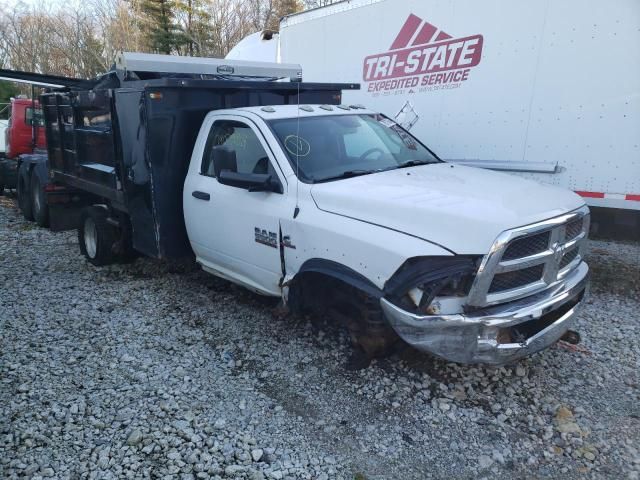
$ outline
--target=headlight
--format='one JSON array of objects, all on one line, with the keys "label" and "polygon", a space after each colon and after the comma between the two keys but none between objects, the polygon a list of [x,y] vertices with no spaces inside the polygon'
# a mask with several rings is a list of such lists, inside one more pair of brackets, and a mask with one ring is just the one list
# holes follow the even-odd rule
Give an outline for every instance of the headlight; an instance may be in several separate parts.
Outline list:
[{"label": "headlight", "polygon": [[407,260],[385,285],[384,289],[386,298],[405,310],[421,315],[452,314],[461,312],[482,256],[456,256],[454,257],[420,257]]}]

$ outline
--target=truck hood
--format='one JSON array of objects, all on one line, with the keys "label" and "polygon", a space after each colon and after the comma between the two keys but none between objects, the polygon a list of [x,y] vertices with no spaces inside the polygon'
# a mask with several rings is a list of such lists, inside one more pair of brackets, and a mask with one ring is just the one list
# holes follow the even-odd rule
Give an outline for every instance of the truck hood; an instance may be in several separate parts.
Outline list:
[{"label": "truck hood", "polygon": [[579,196],[568,190],[541,184],[512,175],[482,169],[443,163],[394,170],[313,185],[310,192],[319,209],[411,235],[439,245],[457,254],[486,254],[497,237],[503,231],[557,216],[580,207],[585,203]]}]

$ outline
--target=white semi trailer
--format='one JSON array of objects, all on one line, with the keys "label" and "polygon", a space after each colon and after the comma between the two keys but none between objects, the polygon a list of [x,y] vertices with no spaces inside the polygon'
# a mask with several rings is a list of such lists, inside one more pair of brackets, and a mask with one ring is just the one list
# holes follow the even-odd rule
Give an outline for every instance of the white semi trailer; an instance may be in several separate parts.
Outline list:
[{"label": "white semi trailer", "polygon": [[282,18],[279,35],[254,35],[245,39],[229,58],[262,59],[274,54],[279,61],[302,64],[307,80],[361,82],[362,90],[345,92],[344,101],[363,105],[395,118],[430,145],[442,158],[463,164],[501,170],[575,190],[592,206],[640,210],[640,3],[636,0],[605,2],[572,0],[511,2],[506,0],[350,0]]}]

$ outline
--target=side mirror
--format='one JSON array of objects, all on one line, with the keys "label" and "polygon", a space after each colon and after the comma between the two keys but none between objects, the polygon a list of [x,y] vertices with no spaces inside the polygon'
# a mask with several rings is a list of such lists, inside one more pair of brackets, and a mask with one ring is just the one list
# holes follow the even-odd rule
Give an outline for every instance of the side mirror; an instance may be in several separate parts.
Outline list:
[{"label": "side mirror", "polygon": [[218,181],[222,184],[246,189],[251,192],[270,192],[283,193],[281,185],[277,180],[273,180],[272,175],[268,174],[244,173],[235,172],[225,169],[220,172],[218,176]]}]

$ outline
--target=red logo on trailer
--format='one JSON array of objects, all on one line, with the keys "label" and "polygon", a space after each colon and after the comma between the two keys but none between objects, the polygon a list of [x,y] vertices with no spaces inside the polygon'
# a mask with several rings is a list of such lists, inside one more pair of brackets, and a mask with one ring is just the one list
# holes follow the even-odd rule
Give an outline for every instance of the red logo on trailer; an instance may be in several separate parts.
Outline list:
[{"label": "red logo on trailer", "polygon": [[457,88],[463,82],[467,80],[471,69],[480,63],[483,44],[483,38],[480,34],[459,38],[455,38],[411,13],[387,52],[365,57],[363,65],[363,80],[369,83],[367,91],[372,92],[388,91],[407,88],[424,91],[446,88]]}]

